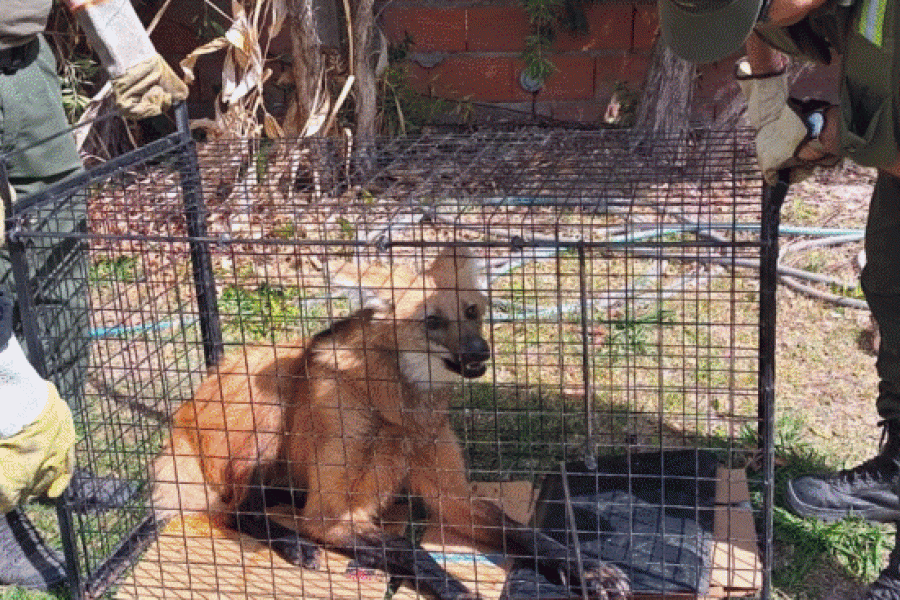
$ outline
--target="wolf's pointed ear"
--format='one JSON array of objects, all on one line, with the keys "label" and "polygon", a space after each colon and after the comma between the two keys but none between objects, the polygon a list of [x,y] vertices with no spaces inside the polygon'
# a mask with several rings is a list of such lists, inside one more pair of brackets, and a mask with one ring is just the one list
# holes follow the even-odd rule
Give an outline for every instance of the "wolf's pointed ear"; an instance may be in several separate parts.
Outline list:
[{"label": "wolf's pointed ear", "polygon": [[400,264],[389,267],[356,262],[354,263],[342,263],[330,269],[329,283],[334,290],[348,298],[353,312],[363,309],[371,309],[380,314],[388,314],[394,310],[395,304],[403,294],[411,288],[417,274]]},{"label": "wolf's pointed ear", "polygon": [[488,285],[483,261],[475,257],[471,250],[465,247],[452,247],[448,246],[441,250],[425,272],[441,287],[487,292]]},{"label": "wolf's pointed ear", "polygon": [[328,279],[333,294],[347,297],[351,312],[356,312],[363,309],[371,309],[379,313],[389,312],[392,308],[392,304],[384,289],[385,282],[389,283],[389,279],[385,278],[385,269],[378,266],[344,262],[331,269]]}]

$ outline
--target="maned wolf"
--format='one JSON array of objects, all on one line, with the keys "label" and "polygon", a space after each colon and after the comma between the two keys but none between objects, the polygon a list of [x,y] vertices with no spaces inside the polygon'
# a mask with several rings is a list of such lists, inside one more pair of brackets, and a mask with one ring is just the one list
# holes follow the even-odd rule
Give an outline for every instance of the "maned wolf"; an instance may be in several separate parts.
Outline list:
[{"label": "maned wolf", "polygon": [[[569,548],[506,516],[496,504],[474,497],[466,475],[460,446],[448,420],[449,397],[460,376],[474,379],[484,374],[491,351],[481,332],[487,301],[477,284],[474,259],[461,250],[444,250],[421,275],[403,267],[369,268],[353,282],[365,303],[353,314],[310,338],[291,344],[247,347],[224,361],[173,416],[171,436],[154,464],[154,505],[160,519],[179,511],[206,511],[225,525],[254,536],[296,565],[315,561],[317,544],[350,555],[363,567],[384,569],[390,574],[413,582],[425,593],[443,599],[477,597],[441,568],[431,555],[404,538],[380,528],[379,516],[404,492],[420,497],[444,530],[519,556],[534,557],[542,572],[600,599],[626,597],[629,582],[619,568],[592,560],[582,562],[583,578]],[[299,533],[267,518],[266,507],[283,501],[296,507]]]}]

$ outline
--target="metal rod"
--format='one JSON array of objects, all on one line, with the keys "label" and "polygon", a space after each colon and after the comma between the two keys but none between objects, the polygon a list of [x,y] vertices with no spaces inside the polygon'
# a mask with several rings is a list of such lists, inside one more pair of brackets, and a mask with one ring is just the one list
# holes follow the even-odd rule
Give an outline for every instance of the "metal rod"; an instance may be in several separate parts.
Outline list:
[{"label": "metal rod", "polygon": [[593,404],[594,398],[592,380],[590,346],[589,342],[590,336],[590,323],[591,317],[588,308],[588,298],[585,249],[583,245],[579,245],[577,249],[579,262],[579,288],[581,320],[582,374],[584,394],[585,428],[584,462],[589,470],[594,470],[597,466],[596,451],[593,422],[594,409]]},{"label": "metal rod", "polygon": [[84,585],[83,598],[101,598],[108,588],[114,585],[128,568],[132,566],[143,552],[157,539],[159,524],[152,514],[142,520],[116,548],[109,557],[94,569],[92,577]]},{"label": "metal rod", "polygon": [[759,391],[758,408],[759,448],[763,463],[763,499],[762,556],[763,570],[761,600],[768,600],[771,596],[771,575],[773,560],[773,523],[774,487],[775,381],[777,290],[778,235],[780,221],[780,211],[789,187],[789,170],[782,170],[775,186],[763,185],[762,208],[760,283],[759,346]]},{"label": "metal rod", "polygon": [[179,132],[183,137],[185,144],[183,159],[178,162],[182,188],[194,279],[206,365],[210,367],[218,363],[224,352],[221,324],[218,310],[215,283],[208,242],[202,240],[207,237],[206,220],[208,213],[204,202],[199,169],[199,163],[190,130],[186,105],[182,103],[175,107],[176,124]]},{"label": "metal rod", "polygon": [[573,504],[572,506],[566,463],[562,460],[561,467],[562,482],[565,500],[566,512],[566,517],[569,524],[567,528],[572,534],[573,544],[581,585],[581,595],[583,600],[588,600],[587,586],[584,584],[585,579],[580,540],[576,523]]}]

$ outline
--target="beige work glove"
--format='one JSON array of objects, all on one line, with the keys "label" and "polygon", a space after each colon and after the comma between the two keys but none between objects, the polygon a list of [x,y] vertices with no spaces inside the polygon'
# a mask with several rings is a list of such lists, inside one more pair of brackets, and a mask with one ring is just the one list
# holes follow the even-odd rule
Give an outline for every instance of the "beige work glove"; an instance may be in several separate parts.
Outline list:
[{"label": "beige work glove", "polygon": [[57,498],[68,486],[74,474],[76,433],[70,408],[60,398],[54,385],[43,381],[43,392],[46,397],[44,408],[33,421],[20,431],[8,437],[0,437],[0,512],[5,513],[34,498]]},{"label": "beige work glove", "polygon": [[186,99],[188,95],[188,88],[158,53],[126,69],[124,73],[111,81],[117,106],[126,116],[136,119],[140,119],[159,115],[174,104]]},{"label": "beige work glove", "polygon": [[798,149],[809,141],[810,132],[804,120],[789,106],[788,83],[786,72],[754,77],[747,61],[742,59],[736,66],[736,78],[746,100],[747,106],[747,118],[750,124],[756,131],[756,140],[757,159],[764,178],[770,184],[775,184],[780,169],[791,168],[790,182],[797,182],[807,178],[812,171],[812,166],[796,159]]}]

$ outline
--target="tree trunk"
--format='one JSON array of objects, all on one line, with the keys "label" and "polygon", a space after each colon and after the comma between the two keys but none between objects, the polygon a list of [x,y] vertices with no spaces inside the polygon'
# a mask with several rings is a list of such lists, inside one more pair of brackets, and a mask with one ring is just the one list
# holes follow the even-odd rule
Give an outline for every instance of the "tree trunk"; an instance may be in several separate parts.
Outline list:
[{"label": "tree trunk", "polygon": [[376,131],[377,103],[377,85],[372,58],[372,36],[374,29],[373,0],[356,0],[356,5],[353,11],[353,38],[352,42],[353,60],[353,73],[356,78],[356,100],[355,104],[356,120],[356,133],[358,138],[369,139],[374,138]]},{"label": "tree trunk", "polygon": [[657,37],[644,85],[634,128],[643,135],[663,134],[686,135],[689,129],[695,74],[694,64],[677,57],[663,42]]},{"label": "tree trunk", "polygon": [[315,5],[315,0],[289,0],[288,8],[289,26],[292,54],[292,72],[295,88],[296,113],[291,123],[284,123],[287,134],[296,134],[303,131],[304,126],[312,116],[322,110],[322,102],[327,102],[323,87],[324,64],[317,24]]}]

